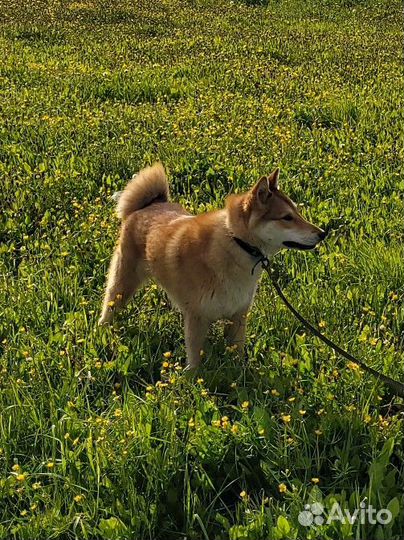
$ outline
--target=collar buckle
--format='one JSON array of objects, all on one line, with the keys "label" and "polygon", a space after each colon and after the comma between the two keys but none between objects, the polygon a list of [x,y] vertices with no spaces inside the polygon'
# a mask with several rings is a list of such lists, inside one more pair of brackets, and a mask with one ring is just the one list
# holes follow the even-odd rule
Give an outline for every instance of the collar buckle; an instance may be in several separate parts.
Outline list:
[{"label": "collar buckle", "polygon": [[268,258],[264,255],[260,249],[244,241],[237,237],[233,236],[233,239],[239,246],[243,250],[252,257],[257,260],[253,267],[251,271],[251,275],[253,275],[257,265],[261,263],[262,268],[269,268],[269,262]]}]

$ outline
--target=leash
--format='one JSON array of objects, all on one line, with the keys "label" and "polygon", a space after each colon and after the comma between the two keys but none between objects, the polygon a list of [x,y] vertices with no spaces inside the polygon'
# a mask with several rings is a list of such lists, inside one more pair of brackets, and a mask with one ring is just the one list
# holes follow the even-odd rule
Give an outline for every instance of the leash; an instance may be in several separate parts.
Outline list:
[{"label": "leash", "polygon": [[266,271],[277,293],[283,302],[293,314],[308,330],[336,352],[346,359],[356,364],[362,369],[385,383],[393,392],[397,396],[404,398],[404,384],[389,377],[362,362],[336,344],[324,335],[298,312],[284,294],[278,280],[278,276],[275,270],[270,267],[270,261],[259,249],[248,244],[238,238],[233,237],[237,244],[254,258],[259,258],[253,267],[251,273],[253,274],[255,269],[258,264]]}]

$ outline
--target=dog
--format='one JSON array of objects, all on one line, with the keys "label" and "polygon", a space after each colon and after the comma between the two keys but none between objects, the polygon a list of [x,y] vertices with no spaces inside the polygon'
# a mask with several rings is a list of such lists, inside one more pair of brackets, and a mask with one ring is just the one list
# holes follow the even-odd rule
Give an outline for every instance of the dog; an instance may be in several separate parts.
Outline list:
[{"label": "dog", "polygon": [[247,314],[253,300],[262,269],[259,265],[251,271],[261,255],[272,257],[282,249],[312,250],[326,236],[326,232],[303,218],[294,202],[278,189],[279,169],[274,170],[269,176],[264,176],[246,193],[228,195],[225,208],[197,215],[190,214],[178,203],[170,202],[168,181],[162,164],[157,163],[140,171],[117,196],[117,214],[122,221],[119,240],[110,264],[100,323],[107,324],[148,278],[153,278],[164,288],[171,300],[183,313],[188,370],[197,368],[201,359],[201,352],[210,324],[220,319],[226,319],[230,322],[225,332],[229,344],[240,351],[244,350]]}]

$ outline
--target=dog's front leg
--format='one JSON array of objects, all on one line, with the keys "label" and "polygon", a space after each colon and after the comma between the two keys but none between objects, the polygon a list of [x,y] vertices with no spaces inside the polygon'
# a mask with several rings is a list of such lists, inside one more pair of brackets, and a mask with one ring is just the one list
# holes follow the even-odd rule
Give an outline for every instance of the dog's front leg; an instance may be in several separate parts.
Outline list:
[{"label": "dog's front leg", "polygon": [[246,326],[247,312],[243,311],[234,315],[230,320],[228,324],[225,329],[225,338],[229,346],[235,346],[237,350],[238,355],[242,357],[244,353],[245,338],[246,332]]},{"label": "dog's front leg", "polygon": [[185,339],[187,358],[187,370],[195,370],[199,365],[201,358],[201,353],[209,326],[209,321],[203,317],[190,313],[184,313],[184,321]]}]

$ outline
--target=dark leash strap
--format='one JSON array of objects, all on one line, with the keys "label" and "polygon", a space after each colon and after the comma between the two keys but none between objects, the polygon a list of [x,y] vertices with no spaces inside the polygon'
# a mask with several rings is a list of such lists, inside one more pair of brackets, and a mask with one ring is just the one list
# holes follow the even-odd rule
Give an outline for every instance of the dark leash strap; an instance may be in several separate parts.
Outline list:
[{"label": "dark leash strap", "polygon": [[404,398],[404,384],[391,378],[383,374],[359,360],[336,344],[323,334],[309,322],[298,312],[287,298],[279,284],[276,273],[270,267],[270,261],[259,249],[249,245],[248,251],[242,244],[246,244],[243,240],[241,244],[236,238],[233,239],[249,254],[258,259],[252,270],[253,273],[258,263],[266,271],[276,291],[283,302],[294,315],[307,329],[324,343],[346,359],[356,364],[362,369],[370,373],[390,387],[394,394]]}]

